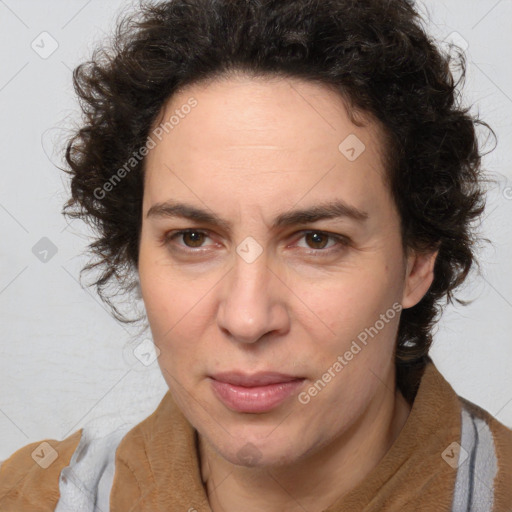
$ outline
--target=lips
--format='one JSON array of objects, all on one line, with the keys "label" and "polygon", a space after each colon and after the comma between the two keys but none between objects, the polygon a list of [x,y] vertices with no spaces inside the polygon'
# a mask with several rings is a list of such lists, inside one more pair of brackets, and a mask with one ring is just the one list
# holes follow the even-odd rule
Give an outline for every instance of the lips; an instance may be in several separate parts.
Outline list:
[{"label": "lips", "polygon": [[280,405],[299,390],[305,379],[300,377],[274,372],[266,372],[250,375],[237,372],[229,372],[213,375],[210,379],[212,389],[216,397],[230,410],[242,413],[261,413],[268,412]]},{"label": "lips", "polygon": [[276,384],[293,381],[293,380],[302,379],[302,377],[293,376],[276,372],[260,372],[256,374],[250,375],[239,372],[226,372],[212,375],[211,377],[217,381],[237,386],[250,387],[264,386],[272,384]]}]

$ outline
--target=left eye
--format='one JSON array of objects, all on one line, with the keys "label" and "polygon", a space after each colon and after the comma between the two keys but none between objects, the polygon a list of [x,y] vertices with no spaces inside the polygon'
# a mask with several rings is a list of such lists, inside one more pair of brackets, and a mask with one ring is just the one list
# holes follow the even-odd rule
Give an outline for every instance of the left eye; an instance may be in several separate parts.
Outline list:
[{"label": "left eye", "polygon": [[[310,248],[323,251],[326,247],[329,240],[333,241],[335,246],[337,242],[339,243],[339,237],[327,233],[316,231],[310,231],[312,232],[307,232],[302,235],[302,238],[304,238],[308,244],[314,244],[315,246]],[[332,246],[327,248],[328,249],[334,246],[330,245]]]}]

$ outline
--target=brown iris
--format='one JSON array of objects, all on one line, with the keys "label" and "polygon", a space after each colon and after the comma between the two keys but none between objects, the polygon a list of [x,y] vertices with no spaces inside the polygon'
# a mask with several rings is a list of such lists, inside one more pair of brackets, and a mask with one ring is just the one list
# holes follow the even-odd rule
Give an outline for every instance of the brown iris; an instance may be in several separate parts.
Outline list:
[{"label": "brown iris", "polygon": [[304,236],[306,236],[306,240],[312,240],[313,245],[314,244],[319,244],[322,246],[320,247],[312,247],[316,249],[321,249],[325,248],[326,245],[329,237],[326,235],[321,233],[315,232],[311,232],[313,233],[308,233]]}]

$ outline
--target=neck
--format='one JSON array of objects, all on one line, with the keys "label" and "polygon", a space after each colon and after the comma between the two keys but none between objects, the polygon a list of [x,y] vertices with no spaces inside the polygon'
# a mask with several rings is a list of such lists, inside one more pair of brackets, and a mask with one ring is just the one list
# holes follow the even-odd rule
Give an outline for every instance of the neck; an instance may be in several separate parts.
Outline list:
[{"label": "neck", "polygon": [[202,477],[213,512],[233,512],[241,510],[252,512],[264,510],[271,512],[301,512],[305,511],[320,512],[360,483],[377,465],[397,438],[407,419],[411,408],[398,389],[392,393],[383,385],[364,413],[352,427],[323,448],[291,464],[268,467],[245,467],[232,464],[217,453],[205,438],[199,435],[199,449]]}]

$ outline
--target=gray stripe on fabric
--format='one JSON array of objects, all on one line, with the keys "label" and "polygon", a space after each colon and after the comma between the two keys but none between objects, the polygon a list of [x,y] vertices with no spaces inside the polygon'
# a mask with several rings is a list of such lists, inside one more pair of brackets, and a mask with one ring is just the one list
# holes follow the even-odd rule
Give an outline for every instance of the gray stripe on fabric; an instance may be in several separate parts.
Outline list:
[{"label": "gray stripe on fabric", "polygon": [[497,458],[494,440],[490,429],[485,421],[473,416],[463,405],[461,413],[461,436],[460,445],[465,451],[461,450],[459,456],[459,464],[457,472],[452,507],[452,512],[489,512],[493,509],[494,497],[493,483],[497,472]]},{"label": "gray stripe on fabric", "polygon": [[467,512],[471,512],[470,504],[473,502],[475,472],[476,458],[478,447],[478,432],[474,420],[474,416],[470,415],[471,420],[471,424],[473,436],[472,438],[474,443],[472,448],[471,455],[469,462],[469,478],[468,482],[469,486],[468,493],[468,497]]},{"label": "gray stripe on fabric", "polygon": [[[459,463],[456,478],[453,502],[452,503],[452,512],[467,512],[469,504],[468,495],[468,491],[470,478],[469,471],[470,465],[467,460],[462,460],[466,455],[461,449],[459,456]],[[461,438],[459,443],[466,452],[471,453],[474,446],[473,439],[474,433],[472,420],[466,410],[462,407],[461,420]]]}]

